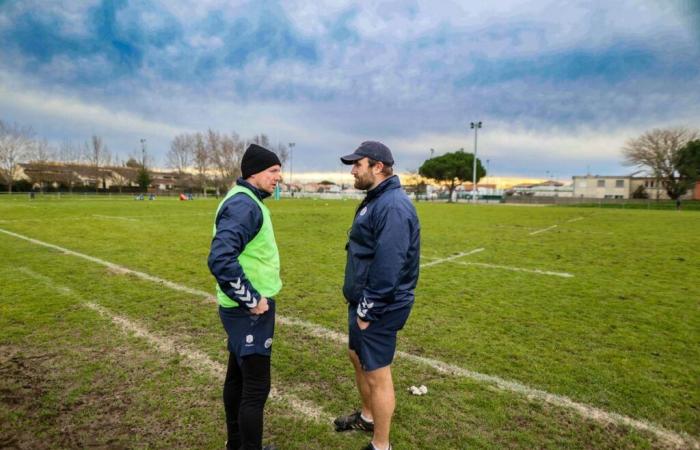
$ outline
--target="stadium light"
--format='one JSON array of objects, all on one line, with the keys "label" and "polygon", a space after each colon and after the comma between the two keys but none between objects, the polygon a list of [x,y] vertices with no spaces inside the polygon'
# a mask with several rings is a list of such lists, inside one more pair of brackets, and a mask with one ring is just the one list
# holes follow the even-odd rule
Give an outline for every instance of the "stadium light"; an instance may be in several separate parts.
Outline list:
[{"label": "stadium light", "polygon": [[482,127],[482,121],[476,122],[470,122],[470,128],[474,130],[474,148],[473,171],[473,180],[472,201],[476,204],[477,196],[476,176],[477,160],[477,139],[478,129]]},{"label": "stadium light", "polygon": [[141,137],[140,142],[142,146],[142,167],[145,168],[146,166],[146,139]]}]

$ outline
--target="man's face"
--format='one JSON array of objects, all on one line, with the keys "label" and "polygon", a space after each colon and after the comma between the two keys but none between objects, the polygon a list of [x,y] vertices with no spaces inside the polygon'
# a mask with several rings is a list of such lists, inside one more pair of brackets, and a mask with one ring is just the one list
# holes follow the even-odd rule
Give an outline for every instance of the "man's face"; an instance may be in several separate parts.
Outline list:
[{"label": "man's face", "polygon": [[355,179],[354,188],[362,190],[369,190],[375,185],[376,177],[374,170],[377,166],[371,167],[369,165],[368,157],[366,157],[354,162],[352,167],[351,172]]},{"label": "man's face", "polygon": [[250,176],[249,181],[257,188],[268,193],[273,193],[278,182],[282,180],[281,165],[274,165],[263,171]]}]

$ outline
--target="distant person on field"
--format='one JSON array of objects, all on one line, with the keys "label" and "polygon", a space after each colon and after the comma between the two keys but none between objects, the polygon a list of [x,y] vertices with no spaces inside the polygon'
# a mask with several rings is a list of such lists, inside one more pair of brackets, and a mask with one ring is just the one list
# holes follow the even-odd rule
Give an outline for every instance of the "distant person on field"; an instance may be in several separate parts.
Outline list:
[{"label": "distant person on field", "polygon": [[[270,361],[275,320],[275,304],[272,298],[281,290],[280,261],[269,211],[262,201],[274,191],[281,178],[281,163],[276,153],[252,143],[243,155],[241,166],[242,176],[221,202],[217,210],[208,263],[209,269],[216,279],[220,318],[228,336],[229,359],[223,392],[228,438],[226,449],[262,449],[263,411],[270,389]],[[263,449],[275,449],[273,445]]]},{"label": "distant person on field", "polygon": [[334,422],[336,431],[361,430],[373,433],[373,438],[364,450],[381,450],[392,449],[389,438],[391,421],[395,406],[395,398],[391,370],[398,330],[402,329],[410,314],[414,301],[414,293],[419,273],[420,226],[415,208],[401,187],[398,176],[393,175],[393,159],[390,149],[379,142],[364,142],[351,154],[340,158],[343,163],[352,166],[351,174],[355,177],[355,188],[367,191],[366,197],[357,208],[346,246],[347,256],[343,293],[348,303],[349,357],[354,367],[355,377],[361,400],[361,409],[349,415],[338,417]]}]

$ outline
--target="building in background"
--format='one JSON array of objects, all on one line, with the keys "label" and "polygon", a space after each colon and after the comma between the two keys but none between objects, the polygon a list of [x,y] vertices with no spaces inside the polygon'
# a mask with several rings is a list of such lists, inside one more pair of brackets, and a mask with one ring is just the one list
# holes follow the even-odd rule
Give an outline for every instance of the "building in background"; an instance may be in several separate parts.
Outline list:
[{"label": "building in background", "polygon": [[[621,176],[605,176],[595,175],[573,176],[573,197],[578,198],[603,199],[628,199],[635,198],[639,199],[668,200],[669,197],[661,181],[653,177],[640,177],[632,175]],[[690,189],[681,199],[700,199],[700,183],[696,183],[694,189]]]},{"label": "building in background", "polygon": [[626,199],[630,197],[631,176],[609,176],[588,175],[584,176],[573,176],[573,197],[578,198],[605,199]]},{"label": "building in background", "polygon": [[515,185],[506,191],[506,195],[511,196],[547,197],[560,197],[569,198],[573,197],[573,189],[572,185],[566,185],[559,181],[552,180],[539,183],[523,183]]},{"label": "building in background", "polygon": [[[84,164],[52,162],[30,162],[20,164],[21,169],[18,178],[29,183],[32,189],[41,190],[81,191],[98,189],[107,192],[135,192],[140,190],[138,182],[138,168],[119,166],[104,166],[96,167],[92,165]],[[189,190],[194,183],[192,174],[158,170],[149,170],[151,181],[148,192],[164,192],[174,190]]]}]

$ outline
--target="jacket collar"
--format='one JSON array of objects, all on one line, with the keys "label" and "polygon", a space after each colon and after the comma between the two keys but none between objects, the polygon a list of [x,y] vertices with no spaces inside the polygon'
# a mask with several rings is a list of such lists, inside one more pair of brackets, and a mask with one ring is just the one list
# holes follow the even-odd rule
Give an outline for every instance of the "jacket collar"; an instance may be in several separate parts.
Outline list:
[{"label": "jacket collar", "polygon": [[247,181],[240,176],[236,181],[236,185],[244,187],[254,193],[257,198],[261,201],[266,198],[272,195],[264,191],[260,190]]},{"label": "jacket collar", "polygon": [[383,193],[389,190],[395,189],[401,187],[399,178],[395,174],[380,183],[379,185],[367,192],[366,196],[358,206],[355,212],[355,218],[359,211],[375,198],[379,197]]},{"label": "jacket collar", "polygon": [[383,181],[377,186],[367,192],[366,196],[366,200],[370,200],[374,198],[378,197],[383,193],[389,190],[395,189],[401,187],[400,181],[397,175],[392,175],[392,176]]}]

